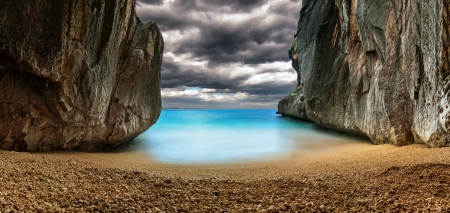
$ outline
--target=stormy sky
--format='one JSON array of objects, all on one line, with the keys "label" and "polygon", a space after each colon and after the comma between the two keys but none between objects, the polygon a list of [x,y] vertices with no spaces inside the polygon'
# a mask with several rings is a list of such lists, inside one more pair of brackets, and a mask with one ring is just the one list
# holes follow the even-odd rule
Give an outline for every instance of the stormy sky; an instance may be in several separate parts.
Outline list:
[{"label": "stormy sky", "polygon": [[301,6],[301,0],[138,0],[136,12],[142,21],[153,20],[157,23],[163,35],[165,43],[165,48],[162,69],[162,79],[161,83],[163,107],[194,108],[267,108],[276,109],[279,100],[296,87],[296,73],[291,67],[287,52],[293,40],[297,27],[297,23]]}]

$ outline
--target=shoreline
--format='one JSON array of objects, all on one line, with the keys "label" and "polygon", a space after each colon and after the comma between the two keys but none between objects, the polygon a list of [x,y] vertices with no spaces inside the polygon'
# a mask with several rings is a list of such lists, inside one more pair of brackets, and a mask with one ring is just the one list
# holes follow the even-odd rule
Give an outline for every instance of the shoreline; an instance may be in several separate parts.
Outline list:
[{"label": "shoreline", "polygon": [[424,145],[412,145],[401,147],[389,145],[371,145],[362,143],[358,145],[348,144],[326,150],[314,150],[296,151],[269,161],[249,162],[214,165],[184,165],[162,164],[147,156],[141,151],[106,153],[55,152],[47,153],[23,153],[0,151],[1,178],[0,183],[0,209],[14,211],[72,212],[111,211],[146,212],[146,211],[189,212],[196,210],[200,212],[240,212],[244,211],[257,212],[297,211],[309,212],[314,211],[331,212],[388,211],[428,210],[433,211],[450,210],[450,197],[446,193],[450,188],[450,148],[429,148]]}]

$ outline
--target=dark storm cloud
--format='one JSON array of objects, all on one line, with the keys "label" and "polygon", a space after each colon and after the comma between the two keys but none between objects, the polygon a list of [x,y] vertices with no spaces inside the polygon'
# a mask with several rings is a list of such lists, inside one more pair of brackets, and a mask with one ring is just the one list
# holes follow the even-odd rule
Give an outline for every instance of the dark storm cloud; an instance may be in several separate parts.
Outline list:
[{"label": "dark storm cloud", "polygon": [[263,84],[259,84],[255,85],[247,86],[240,90],[240,91],[244,91],[252,95],[265,95],[269,94],[272,95],[276,95],[278,100],[280,100],[280,97],[287,95],[287,91],[291,91],[293,89],[292,85],[289,85],[277,83],[267,83]]},{"label": "dark storm cloud", "polygon": [[213,73],[201,72],[195,71],[190,69],[181,71],[179,67],[174,63],[169,61],[165,61],[162,70],[161,88],[174,88],[180,85],[191,87],[214,88],[220,90],[224,90],[229,89],[229,91],[237,91],[242,83],[251,76],[247,75],[244,75],[236,77],[219,78],[218,76]]},{"label": "dark storm cloud", "polygon": [[174,88],[180,85],[191,87],[214,88],[220,90],[228,90],[230,92],[240,91],[240,86],[244,80],[248,79],[248,76],[236,77],[229,77],[225,79],[221,79],[216,76],[212,74],[202,73],[198,73],[191,70],[186,70],[188,71],[173,73],[175,72],[169,73],[163,73],[164,76],[161,81],[161,88]]},{"label": "dark storm cloud", "polygon": [[[204,11],[224,13],[239,13],[248,12],[252,10],[257,7],[261,6],[266,0],[177,0],[170,3],[170,11],[177,13],[184,12],[184,13],[189,12]],[[137,3],[152,4],[161,4],[164,0],[138,0]]]},{"label": "dark storm cloud", "polygon": [[202,2],[206,3],[212,6],[212,5],[222,7],[230,7],[232,10],[241,12],[243,11],[245,12],[250,11],[255,7],[256,7],[264,3],[264,0],[243,0],[239,1],[233,0],[202,0]]},{"label": "dark storm cloud", "polygon": [[137,3],[140,4],[144,4],[157,5],[161,5],[163,2],[163,0],[137,0]]},{"label": "dark storm cloud", "polygon": [[208,11],[212,11],[216,12],[226,10],[224,11],[241,12],[246,12],[250,11],[254,8],[262,4],[266,0],[246,0],[242,1],[236,0],[182,0],[180,1],[174,1],[172,4],[173,8],[180,10]]},{"label": "dark storm cloud", "polygon": [[[147,7],[138,11],[141,19],[146,20],[151,19],[155,21],[162,31],[176,30],[185,31],[192,30],[193,27],[200,31],[199,35],[188,37],[181,41],[177,42],[176,47],[173,52],[177,54],[190,52],[195,57],[206,59],[213,65],[219,63],[241,62],[246,64],[261,63],[275,61],[287,61],[287,50],[289,47],[296,29],[298,14],[300,3],[296,3],[298,7],[292,7],[292,1],[287,1],[271,4],[267,10],[267,14],[253,13],[246,14],[247,16],[240,19],[233,19],[229,21],[221,21],[219,16],[239,13],[242,10],[251,11],[261,7],[266,1],[262,0],[241,1],[235,0],[216,0],[210,1],[178,0],[164,6],[158,7]],[[247,52],[250,50],[255,50],[250,53]],[[276,46],[269,44],[277,44]],[[209,13],[202,13],[205,11]]]},{"label": "dark storm cloud", "polygon": [[[137,12],[142,21],[154,20],[163,33],[165,42],[165,52],[162,69],[161,89],[185,89],[189,87],[207,88],[214,89],[214,93],[222,93],[230,96],[226,103],[243,108],[250,108],[252,102],[262,107],[274,107],[278,101],[295,87],[295,71],[289,67],[272,67],[278,63],[290,63],[287,52],[293,39],[296,30],[301,1],[285,0],[177,0],[173,1],[153,0],[138,0]],[[163,96],[163,105],[167,107],[179,104],[191,107],[200,104],[204,107],[221,108],[224,102],[207,100],[199,96],[191,96],[167,97]],[[243,93],[248,95],[247,99],[232,100],[232,94]],[[290,73],[293,78],[286,78],[286,73]],[[204,62],[204,65],[193,65],[198,62]],[[251,72],[252,67],[257,71]],[[208,91],[201,94],[209,94]]]},{"label": "dark storm cloud", "polygon": [[[246,82],[251,76],[250,74],[245,74],[237,76],[229,76],[221,77],[209,72],[201,72],[189,69],[181,71],[181,68],[174,63],[167,60],[163,67],[162,72],[161,88],[175,88],[181,85],[188,87],[213,88],[217,90],[217,92],[230,93],[244,92],[250,95],[269,95],[267,94],[277,95],[281,97],[287,94],[287,92],[293,89],[294,79],[292,79],[292,84],[286,84],[286,82],[271,81],[262,83],[257,83],[248,85]],[[279,73],[281,70],[268,69],[258,71],[255,73]]]},{"label": "dark storm cloud", "polygon": [[285,61],[288,59],[287,54],[287,49],[289,48],[292,37],[290,30],[283,28],[284,20],[280,19],[270,24],[261,23],[261,20],[256,19],[245,23],[237,23],[232,27],[225,25],[212,26],[200,29],[201,38],[196,43],[191,40],[186,40],[182,43],[178,44],[180,47],[173,52],[178,54],[191,53],[196,57],[206,59],[213,65],[221,63],[241,62],[245,64],[253,64],[277,61]]}]

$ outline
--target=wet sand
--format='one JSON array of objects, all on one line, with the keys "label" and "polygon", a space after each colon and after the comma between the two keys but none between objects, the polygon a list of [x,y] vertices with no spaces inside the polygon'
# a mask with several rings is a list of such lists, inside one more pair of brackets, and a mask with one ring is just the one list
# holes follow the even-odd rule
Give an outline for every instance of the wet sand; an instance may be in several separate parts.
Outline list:
[{"label": "wet sand", "polygon": [[115,153],[92,153],[64,152],[42,153],[21,153],[0,151],[0,209],[4,212],[107,212],[248,212],[359,212],[364,211],[379,212],[430,211],[435,212],[450,211],[450,148],[431,149],[423,145],[413,145],[402,147],[396,147],[389,145],[371,145],[367,143],[351,143],[332,147],[327,149],[311,147],[259,161],[253,161],[220,165],[178,165],[158,163],[144,151],[135,151]]}]

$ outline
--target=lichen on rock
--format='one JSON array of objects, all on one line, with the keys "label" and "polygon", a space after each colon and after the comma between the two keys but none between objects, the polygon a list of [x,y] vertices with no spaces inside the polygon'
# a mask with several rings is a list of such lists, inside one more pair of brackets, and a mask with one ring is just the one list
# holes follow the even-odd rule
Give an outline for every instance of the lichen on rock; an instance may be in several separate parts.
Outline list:
[{"label": "lichen on rock", "polygon": [[34,1],[28,0],[12,1],[0,0],[0,92],[0,149],[26,151],[49,150],[70,150],[95,151],[115,147],[130,141],[155,123],[161,111],[160,70],[164,45],[160,31],[154,22],[150,21],[141,24],[135,13],[135,0],[106,1],[102,0],[88,0]]},{"label": "lichen on rock", "polygon": [[384,144],[405,145],[413,143],[425,143],[432,147],[450,146],[450,121],[449,44],[449,0],[433,0],[429,1],[409,0],[402,1],[382,0],[378,1],[366,0],[304,0],[294,44],[290,51],[290,56],[298,75],[298,86],[303,90],[294,97],[289,95],[279,103],[279,114],[303,118],[329,128],[370,137],[375,144]]}]

